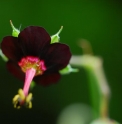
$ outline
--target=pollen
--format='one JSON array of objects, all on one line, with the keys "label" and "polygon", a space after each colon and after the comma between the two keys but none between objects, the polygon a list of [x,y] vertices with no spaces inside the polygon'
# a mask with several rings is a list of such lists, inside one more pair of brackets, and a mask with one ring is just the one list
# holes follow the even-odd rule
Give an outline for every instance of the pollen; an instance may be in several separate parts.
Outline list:
[{"label": "pollen", "polygon": [[24,93],[22,89],[19,89],[18,92],[18,94],[14,96],[13,100],[14,108],[20,109],[21,107],[21,106],[25,105],[26,107],[30,109],[31,107],[32,109],[32,101],[31,103],[32,97],[32,93],[30,93],[26,96],[25,97]]},{"label": "pollen", "polygon": [[22,58],[20,62],[18,64],[21,68],[23,72],[25,72],[29,69],[34,68],[36,70],[36,74],[34,75],[42,75],[43,73],[46,69],[46,67],[44,61],[39,59],[40,58],[32,56],[29,56]]}]

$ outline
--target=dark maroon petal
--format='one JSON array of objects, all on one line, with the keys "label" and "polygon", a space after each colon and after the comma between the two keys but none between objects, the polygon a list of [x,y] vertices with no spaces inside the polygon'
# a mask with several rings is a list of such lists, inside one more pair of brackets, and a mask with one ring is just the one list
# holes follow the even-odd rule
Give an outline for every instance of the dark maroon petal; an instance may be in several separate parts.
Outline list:
[{"label": "dark maroon petal", "polygon": [[7,64],[7,68],[10,73],[11,73],[17,78],[24,82],[25,75],[22,71],[20,67],[11,61],[8,61]]},{"label": "dark maroon petal", "polygon": [[53,84],[58,82],[60,78],[60,74],[57,72],[58,73],[53,73],[40,75],[35,77],[34,80],[35,82],[44,86],[49,86],[47,85]]},{"label": "dark maroon petal", "polygon": [[45,47],[45,46],[49,45],[51,40],[50,36],[49,35],[44,28],[35,26],[31,26],[24,29],[24,30],[20,32],[19,37],[18,35],[19,41],[20,43],[23,51],[25,55],[31,55],[38,56],[41,50],[42,51]]},{"label": "dark maroon petal", "polygon": [[71,53],[69,47],[67,45],[58,43],[53,43],[55,44],[50,44],[50,45],[45,53],[43,57],[44,57],[45,62],[47,69],[48,72],[50,70],[57,71],[59,70],[62,69],[68,65],[66,64],[68,64],[71,57]]},{"label": "dark maroon petal", "polygon": [[9,36],[5,36],[7,37],[4,37],[1,44],[1,48],[3,53],[4,54],[10,59],[14,61],[19,61],[23,55],[23,54],[19,45],[18,40],[16,37]]}]

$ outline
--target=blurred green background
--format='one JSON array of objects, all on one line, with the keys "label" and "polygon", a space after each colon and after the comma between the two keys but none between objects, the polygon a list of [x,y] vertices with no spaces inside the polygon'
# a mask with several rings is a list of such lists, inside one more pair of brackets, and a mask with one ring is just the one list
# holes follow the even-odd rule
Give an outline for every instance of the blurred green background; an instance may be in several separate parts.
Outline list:
[{"label": "blurred green background", "polygon": [[[110,117],[122,123],[122,114],[121,116],[122,108],[122,50],[122,2],[118,0],[91,0],[64,0],[60,1],[54,0],[50,1],[42,0],[20,0],[22,1],[14,0],[4,0],[0,0],[0,40],[7,35],[11,35],[12,30],[10,26],[9,21],[11,19],[16,27],[19,27],[22,23],[22,29],[30,25],[36,25],[44,27],[49,33],[51,35],[55,34],[59,29],[62,24],[64,28],[61,34],[61,42],[69,45],[73,54],[77,55],[81,55],[82,51],[77,45],[77,41],[82,38],[89,40],[93,48],[94,54],[103,58],[104,62],[104,69],[112,92],[110,104]],[[55,124],[58,116],[63,109],[67,106],[73,103],[83,103],[91,105],[90,100],[90,94],[88,85],[88,81],[86,73],[84,69],[80,69],[80,73],[73,73],[69,75],[62,76],[62,79],[56,85],[52,85],[48,87],[36,86],[33,91],[34,98],[33,101],[33,109],[29,110],[23,107],[22,109],[18,110],[14,109],[12,104],[12,100],[13,96],[17,93],[18,89],[23,87],[23,83],[22,83],[17,79],[7,72],[4,62],[0,59],[0,110],[0,124],[28,124],[32,123],[41,124]]]}]

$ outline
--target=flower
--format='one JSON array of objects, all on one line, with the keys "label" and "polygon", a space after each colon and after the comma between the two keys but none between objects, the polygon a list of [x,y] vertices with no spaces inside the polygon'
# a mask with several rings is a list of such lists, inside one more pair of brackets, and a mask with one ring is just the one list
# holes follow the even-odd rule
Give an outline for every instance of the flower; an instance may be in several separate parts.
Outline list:
[{"label": "flower", "polygon": [[[1,44],[1,48],[3,53],[9,59],[7,63],[7,69],[15,76],[21,80],[24,81],[24,85],[23,89],[20,94],[19,92],[19,97],[15,97],[17,98],[12,100],[14,101],[15,107],[17,107],[24,104],[28,95],[29,90],[32,80],[39,84],[45,85],[45,86],[59,81],[60,77],[59,71],[67,66],[71,57],[71,53],[69,48],[67,45],[59,43],[55,43],[51,44],[51,39],[49,35],[44,28],[36,26],[29,26],[19,33],[18,37],[8,36],[4,37]],[[24,94],[24,98],[21,98],[21,94]]]}]

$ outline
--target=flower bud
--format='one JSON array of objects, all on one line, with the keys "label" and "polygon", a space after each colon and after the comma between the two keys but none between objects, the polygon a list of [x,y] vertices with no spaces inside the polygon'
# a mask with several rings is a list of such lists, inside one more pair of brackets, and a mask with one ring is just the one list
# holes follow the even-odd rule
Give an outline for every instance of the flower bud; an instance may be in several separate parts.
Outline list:
[{"label": "flower bud", "polygon": [[61,32],[63,28],[63,26],[61,26],[60,30],[54,35],[51,36],[51,44],[54,43],[59,42],[60,38],[59,35]]},{"label": "flower bud", "polygon": [[11,20],[10,19],[10,24],[13,30],[12,33],[13,38],[14,37],[18,37],[18,36],[20,32],[17,28],[15,28]]}]

